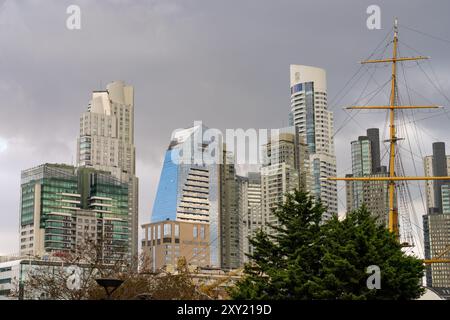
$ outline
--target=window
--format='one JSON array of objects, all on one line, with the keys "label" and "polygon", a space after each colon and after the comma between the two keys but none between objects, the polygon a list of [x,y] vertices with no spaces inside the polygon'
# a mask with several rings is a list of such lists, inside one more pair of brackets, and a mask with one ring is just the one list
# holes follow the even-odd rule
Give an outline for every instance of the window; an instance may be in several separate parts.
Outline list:
[{"label": "window", "polygon": [[158,239],[161,239],[161,225],[158,225],[157,228],[157,232],[158,234],[157,235]]},{"label": "window", "polygon": [[198,236],[198,228],[199,227],[195,226],[193,228],[193,237],[196,239]]},{"label": "window", "polygon": [[164,224],[164,237],[170,237],[171,235],[171,224]]},{"label": "window", "polygon": [[201,226],[200,229],[200,237],[203,241],[205,238],[205,226]]},{"label": "window", "polygon": [[151,231],[151,227],[150,227],[148,228],[147,229],[147,240],[151,240],[152,238],[151,239],[152,236]]},{"label": "window", "polygon": [[180,225],[176,224],[174,226],[174,234],[175,238],[178,238],[179,236],[179,226]]}]

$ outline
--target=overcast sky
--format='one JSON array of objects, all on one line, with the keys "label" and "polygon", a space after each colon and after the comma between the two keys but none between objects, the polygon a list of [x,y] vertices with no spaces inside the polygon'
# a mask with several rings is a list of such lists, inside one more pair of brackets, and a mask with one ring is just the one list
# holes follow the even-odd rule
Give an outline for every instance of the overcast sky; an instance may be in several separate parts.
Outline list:
[{"label": "overcast sky", "polygon": [[[439,80],[439,86],[450,97],[450,43],[436,38],[450,39],[450,1],[394,1],[206,0],[134,0],[71,1],[51,0],[0,0],[0,254],[19,252],[18,235],[20,189],[20,171],[46,162],[71,163],[75,162],[79,115],[86,109],[92,90],[102,90],[109,81],[122,80],[135,87],[137,170],[140,181],[140,223],[149,222],[164,153],[173,129],[191,126],[195,120],[202,120],[206,126],[217,128],[274,128],[286,126],[290,107],[289,64],[305,64],[327,69],[329,102],[348,90],[347,95],[331,108],[335,113],[335,128],[339,129],[348,115],[341,108],[354,102],[367,82],[367,92],[388,79],[390,68],[367,69],[368,73],[377,70],[373,81],[361,79],[352,90],[342,88],[359,67],[358,61],[368,56],[391,28],[394,16],[398,16],[402,25],[431,34],[434,38],[400,27],[401,53],[405,55],[419,54],[411,49],[432,57],[431,63],[421,64],[425,71]],[[384,113],[357,115],[338,132],[335,139],[338,161],[338,173],[342,175],[350,171],[350,141],[363,134],[365,128],[384,125]],[[431,142],[439,140],[448,142],[450,117],[444,115],[419,122],[419,137],[421,148],[412,149],[415,155],[431,153]],[[414,64],[405,67],[413,103],[432,103],[449,105]],[[381,7],[381,30],[369,30],[366,26],[366,7],[375,3]],[[71,3],[81,7],[81,30],[66,29],[66,9]],[[372,103],[387,104],[386,94],[382,93],[373,99]],[[436,113],[416,113],[417,120]],[[341,191],[340,211],[344,210],[345,196]],[[416,169],[422,174],[421,161],[416,157]],[[411,162],[407,168],[415,173]]]}]

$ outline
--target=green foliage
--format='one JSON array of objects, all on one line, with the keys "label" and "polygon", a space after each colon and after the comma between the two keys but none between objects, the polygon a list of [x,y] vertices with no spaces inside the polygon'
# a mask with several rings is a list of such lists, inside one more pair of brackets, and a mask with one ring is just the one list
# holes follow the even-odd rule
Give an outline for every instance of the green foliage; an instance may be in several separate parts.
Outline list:
[{"label": "green foliage", "polygon": [[[336,216],[324,223],[320,221],[325,208],[305,193],[298,191],[287,195],[286,201],[278,206],[274,213],[280,224],[272,227],[276,235],[269,235],[261,230],[250,241],[254,248],[253,254],[249,255],[251,262],[245,266],[244,276],[230,292],[232,299],[293,299],[297,300],[320,299],[413,299],[418,297],[424,292],[420,285],[423,274],[423,265],[419,259],[404,254],[399,243],[389,231],[372,217],[365,207],[349,214],[341,222]],[[381,289],[368,289],[366,282],[370,274],[365,272],[370,265],[378,265],[381,271]]]}]

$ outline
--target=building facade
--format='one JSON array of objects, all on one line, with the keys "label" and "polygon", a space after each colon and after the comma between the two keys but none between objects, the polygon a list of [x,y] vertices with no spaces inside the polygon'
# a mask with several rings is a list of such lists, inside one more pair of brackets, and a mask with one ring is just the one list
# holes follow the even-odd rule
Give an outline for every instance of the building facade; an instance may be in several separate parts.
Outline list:
[{"label": "building facade", "polygon": [[132,236],[131,243],[131,257],[136,257],[138,253],[138,181],[136,175],[136,152],[134,144],[134,88],[121,81],[116,81],[107,85],[106,91],[93,91],[87,110],[80,116],[80,130],[77,142],[77,166],[89,167],[108,172],[121,181],[128,183],[128,201],[129,205],[128,218]]},{"label": "building facade", "polygon": [[167,220],[163,221],[141,225],[144,231],[144,238],[142,241],[142,248],[145,259],[145,264],[153,273],[168,267],[172,269],[177,266],[179,258],[184,257],[189,265],[199,267],[210,267],[209,232],[209,224],[202,222],[192,222]]},{"label": "building facade", "polygon": [[308,190],[304,187],[308,184],[309,163],[305,144],[296,127],[287,127],[279,130],[277,134],[273,134],[270,138],[268,143],[264,146],[263,163],[261,170],[261,213],[265,230],[270,233],[274,232],[270,226],[274,226],[278,225],[278,221],[276,217],[273,213],[273,209],[285,200],[286,194],[292,192],[296,189]]},{"label": "building facade", "polygon": [[239,207],[240,235],[240,245],[241,249],[240,251],[241,259],[240,257],[241,264],[247,263],[249,260],[247,254],[253,254],[253,246],[250,244],[249,239],[255,236],[256,232],[263,227],[262,205],[261,204],[262,200],[261,177],[261,172],[248,172],[247,177],[237,176],[238,184],[238,193],[239,197],[238,202]]},{"label": "building facade", "polygon": [[227,153],[220,137],[215,140],[211,138],[207,138],[209,129],[201,124],[197,124],[190,128],[177,130],[173,135],[165,156],[152,213],[151,222],[155,223],[167,220],[196,223],[205,223],[209,225],[209,266],[214,267],[230,268],[239,263],[236,243],[239,239],[238,234],[238,220],[237,200],[234,173],[234,167],[231,161],[232,157]]},{"label": "building facade", "polygon": [[75,252],[86,240],[93,240],[102,244],[102,254],[103,262],[110,263],[118,259],[129,257],[131,244],[131,232],[128,221],[128,184],[120,181],[107,172],[98,171],[91,168],[54,164],[44,164],[37,167],[22,171],[21,190],[20,229],[20,256],[41,256],[51,253]]},{"label": "building facade", "polygon": [[[388,202],[388,184],[384,181],[346,181],[346,196],[347,212],[353,211],[359,208],[364,204],[373,216],[377,217],[379,222],[387,226],[388,222],[389,203]],[[376,128],[367,129],[367,135],[358,137],[358,140],[352,141],[351,146],[352,173],[345,176],[347,177],[388,177],[387,167],[381,165],[380,152],[379,130]]]},{"label": "building facade", "polygon": [[[426,181],[427,207],[428,213],[423,216],[425,258],[428,259],[438,258],[443,259],[450,259],[450,182],[445,180]],[[448,162],[450,157],[446,155],[444,142],[437,142],[433,144],[433,155],[425,157],[424,162],[425,176],[447,176],[449,172]],[[427,286],[435,288],[450,289],[450,264],[446,263],[434,263],[427,266],[426,273]]]},{"label": "building facade", "polygon": [[327,93],[326,74],[325,70],[315,67],[299,65],[290,65],[290,72],[291,100],[291,112],[289,117],[291,124],[298,128],[300,136],[304,138],[306,143],[309,156],[311,178],[311,185],[307,188],[315,198],[320,198],[322,202],[328,209],[323,218],[327,219],[336,214],[338,210],[337,195],[337,185],[336,181],[329,181],[324,178],[328,177],[332,177],[336,176],[336,163],[333,134],[334,134],[333,123],[333,114],[328,110],[327,103]]},{"label": "building facade", "polygon": [[238,268],[242,265],[241,256],[241,239],[240,235],[242,231],[242,227],[239,212],[239,191],[235,168],[233,164],[233,154],[224,151],[225,164],[220,166],[220,203],[221,207],[220,214],[220,219],[221,263],[221,268],[224,270],[229,270]]},{"label": "building facade", "polygon": [[[425,182],[426,199],[427,207],[428,212],[431,208],[435,208],[437,207],[435,201],[435,181],[431,180],[429,180]],[[433,162],[434,157],[433,155],[429,155],[429,156],[424,157],[424,170],[425,176],[434,176],[433,169],[434,160]],[[446,161],[447,169],[447,175],[450,175],[450,155],[446,155],[444,161]]]},{"label": "building facade", "polygon": [[[439,257],[442,259],[450,259],[450,252],[443,253],[448,250],[450,246],[450,214],[428,214],[423,216],[424,239],[425,259],[431,259]],[[428,287],[450,289],[450,263],[434,263],[426,266],[426,283]]]}]

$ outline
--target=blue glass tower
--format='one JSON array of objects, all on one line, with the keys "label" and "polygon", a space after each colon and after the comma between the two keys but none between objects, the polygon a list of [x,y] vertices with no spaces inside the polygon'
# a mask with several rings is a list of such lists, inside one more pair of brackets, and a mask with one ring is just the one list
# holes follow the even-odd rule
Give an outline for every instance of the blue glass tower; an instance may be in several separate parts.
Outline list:
[{"label": "blue glass tower", "polygon": [[165,156],[151,218],[151,223],[167,220],[173,220],[209,224],[210,235],[209,239],[211,266],[220,266],[219,211],[220,203],[219,199],[220,189],[220,170],[222,150],[221,139],[203,139],[208,128],[200,124],[187,129],[179,130],[174,133]]}]

